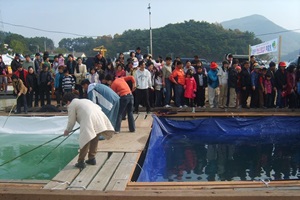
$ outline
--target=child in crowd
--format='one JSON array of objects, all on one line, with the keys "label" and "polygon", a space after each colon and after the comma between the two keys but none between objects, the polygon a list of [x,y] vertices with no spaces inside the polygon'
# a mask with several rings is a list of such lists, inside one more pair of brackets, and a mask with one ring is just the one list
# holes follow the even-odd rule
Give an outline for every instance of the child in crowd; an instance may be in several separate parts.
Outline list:
[{"label": "child in crowd", "polygon": [[38,77],[34,70],[32,66],[29,66],[28,69],[27,82],[28,91],[27,96],[27,103],[29,108],[33,107],[32,106],[33,100],[33,95],[35,95],[35,97],[34,106],[37,107],[38,105],[39,96],[38,87]]},{"label": "child in crowd", "polygon": [[265,89],[264,85],[265,77],[267,70],[265,66],[263,66],[261,72],[260,70],[259,79],[259,107],[261,108],[265,108],[264,103],[265,103],[264,96],[265,92],[264,89]]},{"label": "child in crowd", "polygon": [[99,76],[97,72],[96,74],[96,69],[95,68],[91,68],[90,71],[90,73],[87,77],[87,78],[90,82],[91,83],[99,83]]},{"label": "child in crowd", "polygon": [[158,107],[162,107],[163,105],[163,94],[162,77],[162,71],[160,70],[161,71],[156,71],[154,79],[155,96],[155,106]]},{"label": "child in crowd", "polygon": [[55,83],[54,83],[56,99],[57,103],[57,107],[60,107],[62,104],[61,100],[62,100],[63,91],[62,86],[62,82],[64,75],[64,66],[59,66],[58,69],[58,73],[56,73],[55,78]]},{"label": "child in crowd", "polygon": [[196,82],[193,76],[193,72],[190,68],[186,73],[185,83],[184,88],[185,89],[184,96],[186,99],[186,105],[192,107],[194,107],[194,102],[195,94],[197,90]]},{"label": "child in crowd", "polygon": [[125,77],[126,75],[126,73],[122,66],[122,64],[118,64],[116,67],[115,77],[118,78]]},{"label": "child in crowd", "polygon": [[195,75],[194,73],[194,78],[196,82],[197,89],[196,90],[196,99],[195,101],[198,107],[201,108],[205,108],[205,89],[207,86],[207,76],[204,71],[202,67],[201,66],[197,68],[197,71]]},{"label": "child in crowd", "polygon": [[210,69],[208,73],[208,93],[210,108],[216,108],[216,107],[218,104],[218,98],[217,89],[219,85],[218,76],[217,77],[218,70],[218,66],[216,62],[211,62],[210,67]]},{"label": "child in crowd", "polygon": [[75,88],[75,81],[72,75],[70,75],[68,69],[64,69],[64,72],[63,70],[64,75],[62,79],[62,85],[63,93],[65,93],[72,92]]},{"label": "child in crowd", "polygon": [[274,103],[272,101],[272,91],[273,87],[271,79],[271,74],[266,74],[266,79],[264,81],[264,86],[265,90],[264,88],[265,96],[265,107],[270,108],[272,108]]},{"label": "child in crowd", "polygon": [[27,113],[27,104],[26,97],[27,89],[23,82],[17,75],[13,74],[12,77],[12,81],[15,94],[17,94],[17,112],[15,113],[21,113],[21,109],[22,103],[24,106],[24,111],[26,115]]},{"label": "child in crowd", "polygon": [[240,105],[241,99],[241,94],[240,96],[241,92],[241,72],[242,70],[240,66],[238,66],[236,67],[237,75],[237,79],[236,94],[236,108],[241,108],[241,103]]},{"label": "child in crowd", "polygon": [[219,108],[223,108],[225,107],[227,102],[228,84],[228,70],[229,64],[227,60],[226,60],[222,62],[222,66],[223,67],[219,68],[218,72],[219,86],[220,90],[219,99]]}]

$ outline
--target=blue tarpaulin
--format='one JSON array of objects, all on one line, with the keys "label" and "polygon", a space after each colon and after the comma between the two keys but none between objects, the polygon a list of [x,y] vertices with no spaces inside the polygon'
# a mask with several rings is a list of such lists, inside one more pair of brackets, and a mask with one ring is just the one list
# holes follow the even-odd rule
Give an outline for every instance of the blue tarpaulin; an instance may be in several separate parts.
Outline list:
[{"label": "blue tarpaulin", "polygon": [[157,177],[163,175],[166,164],[166,159],[165,146],[171,143],[191,143],[195,145],[200,144],[229,144],[238,145],[249,144],[254,145],[258,144],[262,145],[267,144],[300,144],[300,117],[279,117],[275,116],[269,117],[230,117],[226,118],[218,117],[184,121],[180,120],[173,120],[166,118],[153,116],[154,119],[147,153],[141,172],[137,181],[140,182],[150,182],[157,181]]}]

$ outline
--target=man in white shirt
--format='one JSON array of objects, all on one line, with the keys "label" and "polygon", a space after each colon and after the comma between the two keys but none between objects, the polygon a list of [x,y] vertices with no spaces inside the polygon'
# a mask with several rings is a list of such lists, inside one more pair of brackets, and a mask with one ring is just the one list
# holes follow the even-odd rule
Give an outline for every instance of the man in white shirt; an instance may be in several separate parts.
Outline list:
[{"label": "man in white shirt", "polygon": [[139,104],[144,103],[146,104],[146,109],[147,113],[150,113],[149,93],[148,89],[150,89],[154,90],[152,86],[151,74],[146,68],[145,70],[145,65],[144,61],[140,61],[139,64],[139,68],[136,72],[134,76],[134,77],[136,81],[136,87],[137,87],[135,91],[136,98],[135,105],[135,113],[138,113],[139,105]]}]

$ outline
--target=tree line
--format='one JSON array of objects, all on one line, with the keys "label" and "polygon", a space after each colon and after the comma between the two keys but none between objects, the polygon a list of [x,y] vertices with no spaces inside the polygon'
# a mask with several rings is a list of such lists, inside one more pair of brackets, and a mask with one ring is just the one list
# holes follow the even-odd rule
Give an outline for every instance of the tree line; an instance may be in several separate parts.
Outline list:
[{"label": "tree line", "polygon": [[[152,30],[153,38],[153,51],[154,57],[160,56],[164,57],[169,56],[192,57],[198,55],[209,60],[222,60],[225,53],[248,54],[248,45],[254,45],[262,42],[260,39],[256,38],[254,33],[250,32],[242,32],[238,30],[224,29],[221,24],[213,23],[213,24],[203,21],[202,22],[191,20],[181,23],[169,24],[163,27]],[[83,52],[88,56],[95,56],[94,48],[102,45],[106,47],[107,51],[106,57],[116,57],[117,53],[133,50],[137,47],[141,47],[143,55],[147,53],[150,45],[149,30],[138,30],[129,30],[125,31],[121,34],[109,35],[100,36],[96,38],[87,37],[73,38],[63,38],[59,43],[59,47],[55,49],[53,41],[48,38],[42,37],[26,38],[20,35],[11,33],[1,34],[0,41],[3,41],[17,52],[32,53],[36,52],[37,44],[42,52],[45,40],[47,42],[47,51],[59,51],[59,53],[76,52]]]}]

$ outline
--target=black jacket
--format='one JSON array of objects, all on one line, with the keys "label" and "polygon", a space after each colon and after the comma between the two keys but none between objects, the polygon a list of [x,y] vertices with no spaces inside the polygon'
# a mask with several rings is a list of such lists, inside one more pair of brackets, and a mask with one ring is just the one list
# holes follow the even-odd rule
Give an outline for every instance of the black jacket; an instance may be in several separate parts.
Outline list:
[{"label": "black jacket", "polygon": [[249,73],[247,69],[243,67],[241,73],[241,87],[251,88],[251,70]]},{"label": "black jacket", "polygon": [[77,63],[74,59],[72,62],[72,63],[69,61],[67,61],[66,65],[70,75],[71,73],[73,75],[75,71],[75,70],[77,67]]},{"label": "black jacket", "polygon": [[46,71],[48,72],[44,71],[41,71],[39,77],[38,81],[38,85],[47,85],[48,82],[52,82],[53,80],[50,72]]},{"label": "black jacket", "polygon": [[275,87],[278,89],[282,90],[284,85],[288,84],[287,83],[287,74],[285,69],[282,73],[282,71],[283,70],[279,69],[275,72]]},{"label": "black jacket", "polygon": [[11,63],[11,67],[13,72],[17,71],[18,67],[21,65],[19,60],[13,59]]},{"label": "black jacket", "polygon": [[228,88],[235,88],[237,87],[238,75],[237,71],[232,67],[231,66],[228,70]]},{"label": "black jacket", "polygon": [[28,73],[27,78],[27,86],[29,90],[30,86],[34,91],[37,90],[38,86],[38,78],[36,74],[34,73],[32,74]]},{"label": "black jacket", "polygon": [[3,71],[5,71],[5,73],[7,73],[5,63],[4,62],[0,62],[0,75],[3,75]]},{"label": "black jacket", "polygon": [[[197,90],[200,86],[200,83],[198,75],[199,75],[201,74],[197,73],[193,75],[196,82],[197,88]],[[204,74],[206,73],[201,73],[203,76],[203,86],[201,87],[207,87],[207,75]]]}]

